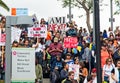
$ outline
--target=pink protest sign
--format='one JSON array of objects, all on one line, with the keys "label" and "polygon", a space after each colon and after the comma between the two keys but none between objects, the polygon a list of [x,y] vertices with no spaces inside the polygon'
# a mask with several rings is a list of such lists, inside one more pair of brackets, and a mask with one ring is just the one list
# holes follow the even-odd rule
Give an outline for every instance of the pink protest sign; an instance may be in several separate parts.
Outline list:
[{"label": "pink protest sign", "polygon": [[78,40],[77,37],[65,37],[64,40],[64,47],[67,48],[76,48],[78,44]]},{"label": "pink protest sign", "polygon": [[0,31],[0,46],[5,46],[6,36],[6,34],[5,33],[1,33],[1,29]]}]

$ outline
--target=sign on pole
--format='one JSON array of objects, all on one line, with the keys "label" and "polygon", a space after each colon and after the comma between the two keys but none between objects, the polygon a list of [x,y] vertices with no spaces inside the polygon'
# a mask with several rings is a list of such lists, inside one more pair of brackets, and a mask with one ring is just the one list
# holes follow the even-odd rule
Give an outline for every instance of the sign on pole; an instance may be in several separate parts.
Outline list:
[{"label": "sign on pole", "polygon": [[12,83],[35,83],[35,76],[36,78],[35,73],[35,49],[33,48],[12,48]]},{"label": "sign on pole", "polygon": [[11,15],[14,16],[15,16],[28,15],[28,8],[12,8],[11,11]]}]

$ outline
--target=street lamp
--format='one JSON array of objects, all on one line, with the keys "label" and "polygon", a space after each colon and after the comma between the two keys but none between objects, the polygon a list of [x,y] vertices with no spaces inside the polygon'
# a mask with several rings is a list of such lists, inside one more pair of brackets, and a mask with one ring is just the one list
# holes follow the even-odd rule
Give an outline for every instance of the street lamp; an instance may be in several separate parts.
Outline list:
[{"label": "street lamp", "polygon": [[73,21],[71,20],[73,17],[73,15],[71,13],[71,0],[69,0],[69,15],[68,13],[67,18],[69,18],[69,22]]},{"label": "street lamp", "polygon": [[97,53],[96,58],[96,62],[97,66],[96,64],[97,72],[97,83],[102,83],[102,77],[101,64],[101,56],[100,49],[101,51],[100,46],[100,33],[99,35],[100,31],[100,21],[99,8],[99,0],[94,0],[94,25],[95,35],[95,39],[96,51],[96,55]]},{"label": "street lamp", "polygon": [[114,22],[113,15],[113,3],[112,5],[113,0],[110,0],[110,12],[111,16],[110,20],[111,24],[111,28],[113,31],[113,20]]}]

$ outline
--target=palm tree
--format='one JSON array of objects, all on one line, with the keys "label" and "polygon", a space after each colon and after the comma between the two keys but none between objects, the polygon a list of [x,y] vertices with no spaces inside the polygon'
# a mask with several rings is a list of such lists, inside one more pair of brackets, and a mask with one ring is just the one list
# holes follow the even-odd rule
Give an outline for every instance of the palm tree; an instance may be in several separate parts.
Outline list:
[{"label": "palm tree", "polygon": [[[8,11],[9,11],[9,7],[1,0],[0,1],[0,6],[7,10]],[[2,15],[1,13],[0,15]]]}]

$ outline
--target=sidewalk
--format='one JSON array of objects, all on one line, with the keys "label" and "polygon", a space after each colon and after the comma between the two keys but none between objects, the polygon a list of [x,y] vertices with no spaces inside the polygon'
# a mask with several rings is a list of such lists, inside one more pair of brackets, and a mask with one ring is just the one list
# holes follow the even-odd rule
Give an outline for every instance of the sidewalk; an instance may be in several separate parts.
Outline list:
[{"label": "sidewalk", "polygon": [[0,83],[4,83],[4,80],[0,80]]},{"label": "sidewalk", "polygon": [[43,83],[50,83],[49,78],[44,78],[43,81]]},{"label": "sidewalk", "polygon": [[[43,83],[50,83],[49,80],[49,78],[44,78],[43,81]],[[4,81],[2,80],[0,80],[0,83],[4,83]]]}]

